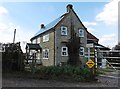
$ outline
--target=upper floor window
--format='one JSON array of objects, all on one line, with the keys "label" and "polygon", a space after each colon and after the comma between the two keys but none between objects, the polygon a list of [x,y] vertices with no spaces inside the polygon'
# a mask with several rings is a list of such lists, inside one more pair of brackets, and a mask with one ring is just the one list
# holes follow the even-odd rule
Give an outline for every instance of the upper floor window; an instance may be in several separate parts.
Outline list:
[{"label": "upper floor window", "polygon": [[84,47],[80,47],[80,56],[84,56]]},{"label": "upper floor window", "polygon": [[67,27],[63,26],[61,26],[61,35],[67,35]]},{"label": "upper floor window", "polygon": [[36,44],[37,42],[37,40],[35,39],[31,41],[33,42],[31,43]]},{"label": "upper floor window", "polygon": [[83,29],[79,29],[79,37],[84,37],[84,30]]},{"label": "upper floor window", "polygon": [[45,35],[43,37],[43,42],[49,41],[49,34]]},{"label": "upper floor window", "polygon": [[43,59],[48,59],[49,55],[49,49],[43,49]]},{"label": "upper floor window", "polygon": [[37,38],[37,43],[40,43],[40,37]]},{"label": "upper floor window", "polygon": [[66,47],[62,47],[61,50],[61,55],[64,56],[68,56],[68,48]]}]

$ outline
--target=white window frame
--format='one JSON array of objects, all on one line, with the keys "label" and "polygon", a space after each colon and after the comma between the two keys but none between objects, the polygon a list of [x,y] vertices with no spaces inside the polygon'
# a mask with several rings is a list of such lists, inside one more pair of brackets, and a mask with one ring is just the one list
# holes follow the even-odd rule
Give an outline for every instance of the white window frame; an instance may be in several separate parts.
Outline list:
[{"label": "white window frame", "polygon": [[37,43],[37,39],[33,39],[35,40],[32,40],[32,44],[36,44]]},{"label": "white window frame", "polygon": [[[61,56],[68,56],[68,47],[62,47],[61,50]],[[65,54],[67,55],[63,55],[63,52],[67,53]],[[65,48],[67,50],[62,50]]]},{"label": "white window frame", "polygon": [[[85,55],[85,51],[84,47],[80,47],[79,51],[80,53],[79,52],[80,56],[84,56]],[[83,55],[80,54],[82,53]],[[82,48],[82,51],[81,50]]]},{"label": "white window frame", "polygon": [[66,36],[67,34],[67,27],[65,26],[61,26],[61,35]]},{"label": "white window frame", "polygon": [[79,37],[84,37],[85,32],[84,29],[79,29]]},{"label": "white window frame", "polygon": [[37,39],[37,43],[39,44],[41,39],[40,38],[39,36]]},{"label": "white window frame", "polygon": [[47,34],[43,36],[43,42],[45,42],[49,41],[49,34]]},{"label": "white window frame", "polygon": [[[49,59],[49,49],[43,49],[43,54],[42,52],[43,56],[43,59]],[[46,53],[47,50],[48,53]]]}]

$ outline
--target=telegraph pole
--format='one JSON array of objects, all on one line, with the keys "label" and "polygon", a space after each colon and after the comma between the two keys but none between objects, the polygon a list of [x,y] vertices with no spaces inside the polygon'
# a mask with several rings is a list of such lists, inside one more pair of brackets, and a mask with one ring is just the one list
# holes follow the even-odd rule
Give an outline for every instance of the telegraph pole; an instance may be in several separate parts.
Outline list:
[{"label": "telegraph pole", "polygon": [[15,40],[16,30],[15,28],[14,33],[13,43],[15,43]]}]

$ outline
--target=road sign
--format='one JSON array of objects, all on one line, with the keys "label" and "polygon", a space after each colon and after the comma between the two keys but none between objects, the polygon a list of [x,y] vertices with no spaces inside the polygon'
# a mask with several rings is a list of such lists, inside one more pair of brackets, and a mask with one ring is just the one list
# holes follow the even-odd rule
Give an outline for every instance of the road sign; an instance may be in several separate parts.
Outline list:
[{"label": "road sign", "polygon": [[86,64],[89,68],[92,68],[95,64],[91,59],[87,61]]}]

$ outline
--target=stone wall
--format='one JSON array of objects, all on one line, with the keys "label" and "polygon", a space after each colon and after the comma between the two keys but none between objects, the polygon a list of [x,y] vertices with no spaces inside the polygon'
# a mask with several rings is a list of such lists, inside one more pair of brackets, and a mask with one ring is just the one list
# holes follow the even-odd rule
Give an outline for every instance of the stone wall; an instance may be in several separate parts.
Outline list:
[{"label": "stone wall", "polygon": [[[78,37],[79,35],[79,29],[84,29],[85,34],[83,35],[85,36],[80,38],[80,39],[82,43],[81,45],[82,47],[86,47],[87,41],[87,33],[85,29],[82,25],[73,11],[71,10],[67,16],[61,21],[62,22],[58,24],[55,29],[55,53],[56,65],[59,65],[61,61],[62,62],[67,62],[67,61],[69,57],[70,56],[61,56],[61,48],[62,46],[66,46],[65,43],[68,42],[68,41],[71,37],[71,22],[73,27],[73,28],[77,34]],[[68,35],[67,36],[63,36],[61,35],[61,31],[60,27],[62,26],[66,26],[68,29],[68,33],[67,31]],[[82,56],[81,59],[83,58]]]},{"label": "stone wall", "polygon": [[[53,66],[54,64],[54,34],[53,30],[51,30],[47,32],[43,34],[42,34],[38,37],[40,37],[40,46],[42,47],[42,51],[40,53],[40,58],[42,62],[42,65],[45,66]],[[42,52],[43,54],[43,52],[43,49],[49,49],[49,55],[48,59],[44,59],[43,56]],[[47,34],[49,34],[49,41],[45,42],[43,42],[43,36]]]}]

